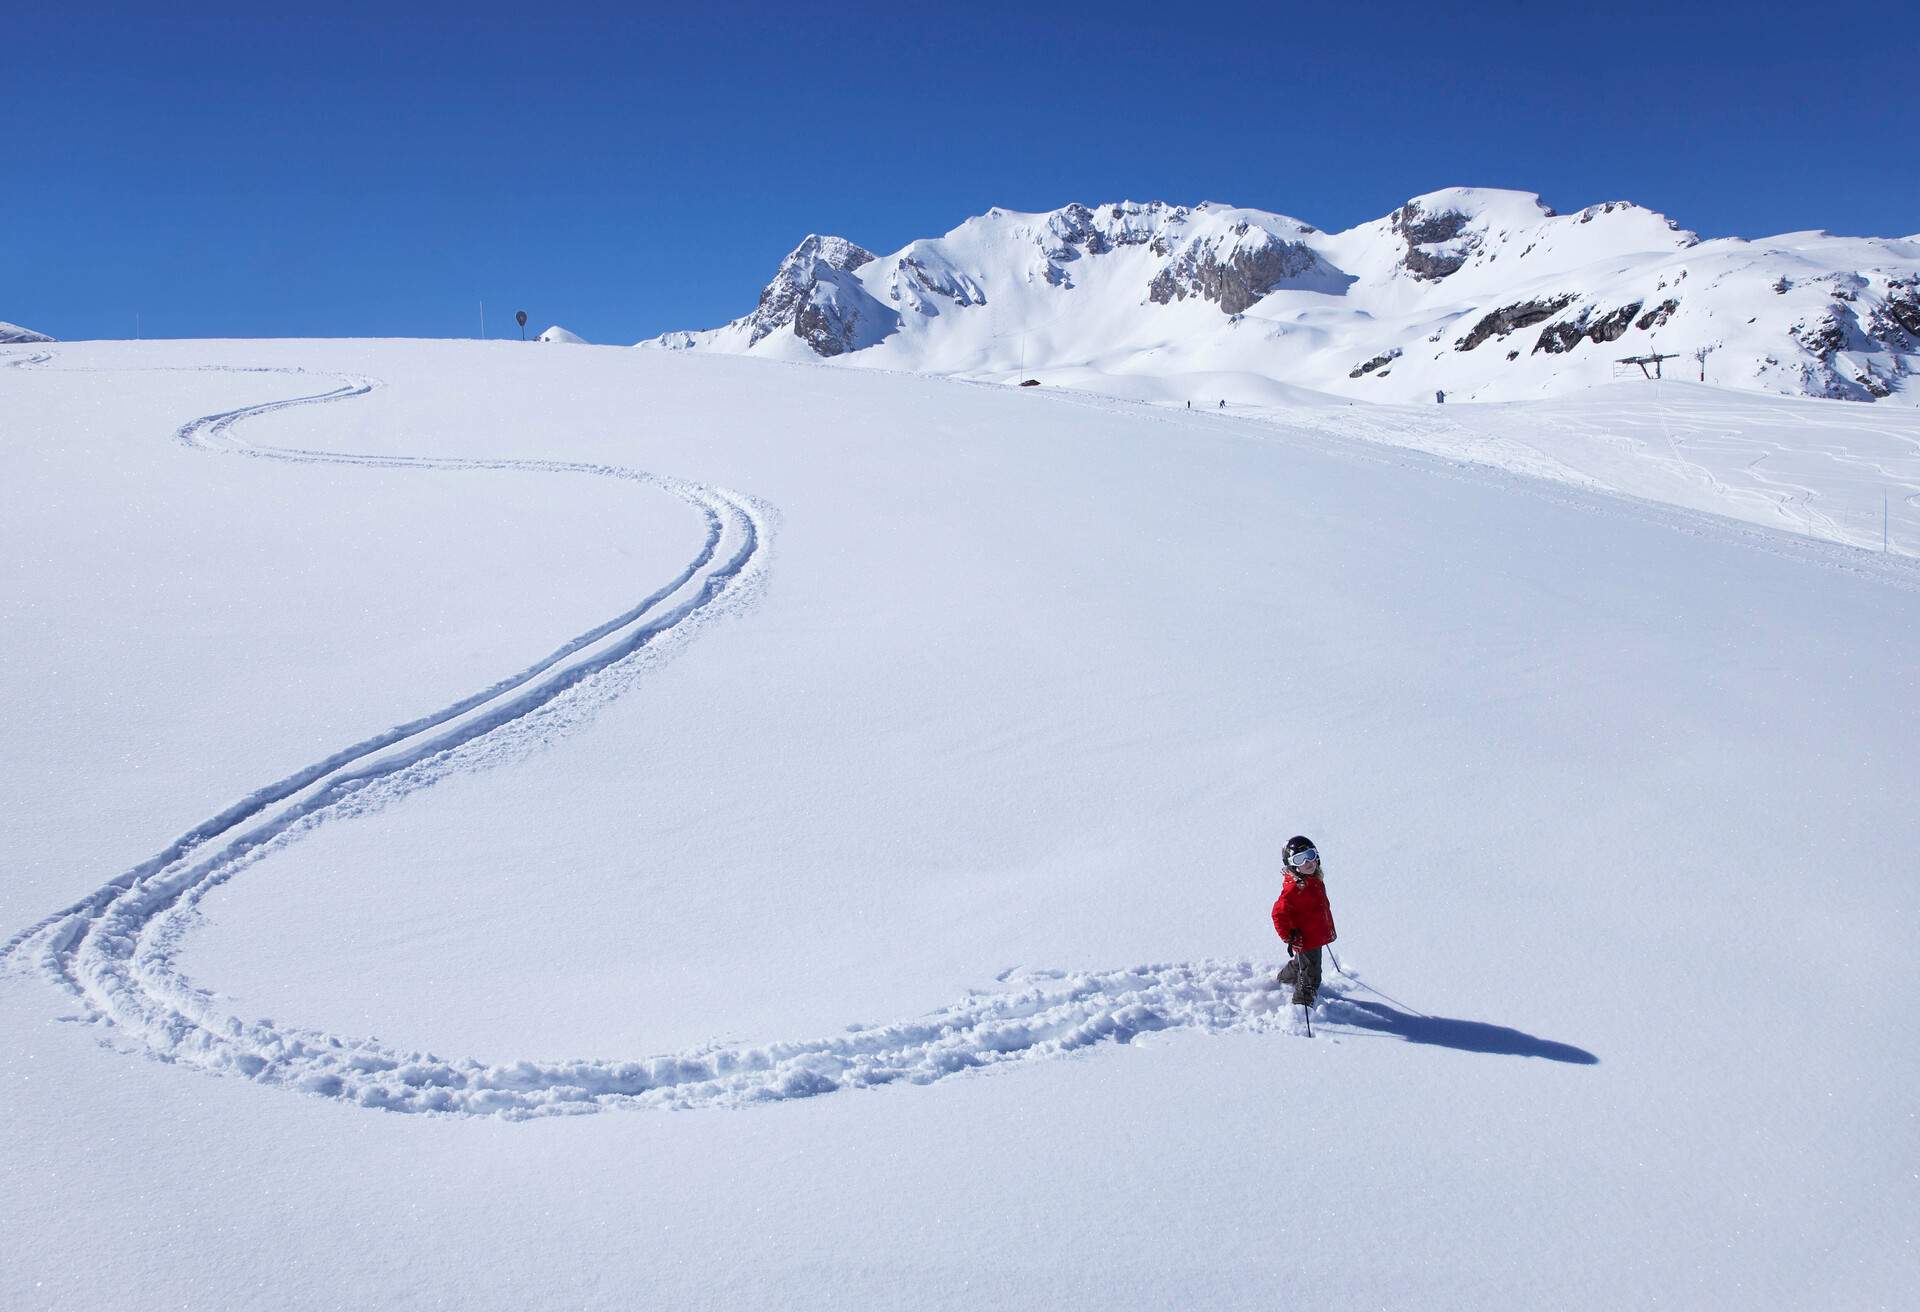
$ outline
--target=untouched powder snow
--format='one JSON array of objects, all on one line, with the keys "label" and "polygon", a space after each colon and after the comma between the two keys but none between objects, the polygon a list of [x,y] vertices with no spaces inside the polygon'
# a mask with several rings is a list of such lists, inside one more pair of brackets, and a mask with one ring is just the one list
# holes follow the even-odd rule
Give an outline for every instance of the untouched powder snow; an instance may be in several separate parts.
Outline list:
[{"label": "untouched powder snow", "polygon": [[1512,400],[1568,394],[1617,379],[1623,358],[1667,354],[1663,372],[1745,390],[1920,406],[1920,244],[1912,239],[1846,238],[1819,233],[1705,241],[1659,214],[1622,201],[1558,215],[1531,193],[1459,186],[1415,197],[1390,215],[1332,235],[1287,216],[1228,206],[1122,202],[1031,214],[996,209],[881,258],[842,239],[810,236],[783,263],[753,313],[717,330],[667,333],[642,346],[737,352],[1003,381],[1111,378],[1118,393],[1135,377],[1199,386],[1211,375],[1237,375],[1375,401]]},{"label": "untouched powder snow", "polygon": [[[0,1079],[7,1091],[0,1301],[9,1306],[625,1306],[914,1306],[1897,1306],[1911,1278],[1913,1017],[1905,1003],[1920,580],[1914,561],[1645,499],[1693,477],[1648,435],[1655,404],[1698,448],[1765,449],[1825,504],[1846,499],[1899,411],[1694,388],[1664,399],[1624,391],[1474,410],[1485,432],[1436,407],[1334,407],[1273,385],[1256,414],[685,353],[527,353],[514,342],[81,343],[12,354],[0,374],[0,524],[8,681]],[[1309,1040],[1269,985],[1279,845],[1298,831],[1326,851],[1340,958]],[[1304,281],[1326,276],[1283,232],[1194,255],[1195,280],[1218,287],[1235,260]],[[1456,457],[1477,441],[1579,465],[1550,482]]]}]

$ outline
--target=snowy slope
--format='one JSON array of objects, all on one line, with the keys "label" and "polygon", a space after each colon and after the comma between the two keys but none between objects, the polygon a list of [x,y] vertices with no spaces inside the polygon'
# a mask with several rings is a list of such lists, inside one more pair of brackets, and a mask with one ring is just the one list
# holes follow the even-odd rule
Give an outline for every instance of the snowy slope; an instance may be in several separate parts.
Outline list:
[{"label": "snowy slope", "polygon": [[550,343],[575,344],[584,344],[585,340],[567,329],[558,325],[551,326],[537,337],[538,341]]},{"label": "snowy slope", "polygon": [[1215,417],[1265,419],[1277,425],[1276,438],[1303,427],[1340,440],[1363,440],[1728,517],[1814,539],[1903,554],[1920,554],[1920,409],[1769,396],[1674,379],[1620,381],[1541,401],[1439,406],[1346,402],[1245,374],[1209,374],[1170,379],[1063,371],[1049,377],[1064,387],[1176,407],[1198,394],[1202,410],[1224,396],[1230,407]]},{"label": "snowy slope", "polygon": [[1505,400],[1563,394],[1615,379],[1621,357],[1667,353],[1667,372],[1743,389],[1851,400],[1920,400],[1910,380],[1920,357],[1920,241],[1803,234],[1703,242],[1661,215],[1618,201],[1559,216],[1530,193],[1454,187],[1415,198],[1387,217],[1332,235],[1285,216],[1209,203],[1191,207],[1126,202],[1032,214],[995,210],[882,258],[839,238],[810,236],[786,259],[751,314],[715,331],[667,333],[642,345],[814,359],[998,380],[1112,377],[1118,393],[1132,375],[1200,381],[1207,375],[1238,375],[1372,400]]},{"label": "snowy slope", "polygon": [[52,342],[54,338],[10,323],[0,322],[0,344],[20,344]]},{"label": "snowy slope", "polygon": [[[1898,1306],[1909,1287],[1916,1021],[1906,1000],[1920,577],[1911,563],[1348,436],[1341,407],[1240,419],[1073,393],[685,354],[525,351],[518,343],[295,342],[60,345],[0,373],[0,597],[10,751],[0,754],[0,913],[16,944],[0,977],[2,1303],[10,1307],[670,1307]],[[1327,851],[1341,962],[1381,994],[1334,977],[1315,1039],[1294,1035],[1266,987],[1277,845],[1303,830]],[[1689,422],[1734,437],[1871,409],[1699,390]],[[1370,423],[1444,426],[1435,408],[1354,407]],[[1510,408],[1572,425],[1604,418],[1560,402]]]}]

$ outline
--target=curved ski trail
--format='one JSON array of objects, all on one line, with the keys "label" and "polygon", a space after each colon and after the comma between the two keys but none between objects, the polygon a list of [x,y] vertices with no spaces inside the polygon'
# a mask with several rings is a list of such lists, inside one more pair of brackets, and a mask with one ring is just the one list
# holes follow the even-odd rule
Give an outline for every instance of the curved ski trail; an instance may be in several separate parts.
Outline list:
[{"label": "curved ski trail", "polygon": [[[752,597],[764,572],[767,527],[763,509],[737,493],[615,466],[553,460],[398,456],[253,445],[234,432],[241,421],[274,411],[364,397],[380,385],[372,379],[339,375],[334,389],[205,415],[180,426],[174,437],[187,446],[273,460],[453,470],[502,470],[614,477],[664,489],[693,505],[707,523],[704,544],[680,573],[620,614],[564,643],[543,659],[459,701],[383,731],[256,790],[81,900],[12,936],[0,958],[36,961],[41,973],[73,994],[113,1045],[201,1069],[392,1111],[527,1117],[627,1106],[735,1106],[895,1082],[923,1084],[964,1071],[1052,1056],[1164,1029],[1293,1029],[1284,994],[1272,990],[1269,968],[1244,961],[1165,964],[1098,973],[1041,972],[1002,978],[1006,991],[978,994],[918,1019],[799,1042],[713,1046],[639,1060],[519,1061],[491,1064],[393,1048],[380,1041],[238,1017],[176,969],[175,952],[203,897],[248,866],[329,818],[368,813],[456,771],[487,767],[567,730],[629,687],[656,658],[712,616],[737,609]],[[298,368],[245,371],[303,374]]]}]

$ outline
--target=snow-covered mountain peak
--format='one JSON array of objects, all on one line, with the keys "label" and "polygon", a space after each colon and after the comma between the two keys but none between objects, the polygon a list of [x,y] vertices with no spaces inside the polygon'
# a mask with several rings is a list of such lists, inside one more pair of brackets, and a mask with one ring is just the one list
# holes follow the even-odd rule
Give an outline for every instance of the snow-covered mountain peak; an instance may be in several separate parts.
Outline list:
[{"label": "snow-covered mountain peak", "polygon": [[1432,192],[1408,200],[1386,220],[1387,227],[1405,246],[1397,267],[1417,280],[1434,281],[1451,276],[1484,250],[1516,229],[1528,232],[1554,213],[1537,194],[1507,190],[1455,187]]},{"label": "snow-covered mountain peak", "polygon": [[544,343],[575,344],[585,344],[585,339],[558,325],[553,325],[539,335],[537,340]]},{"label": "snow-covered mountain peak", "polygon": [[906,251],[922,259],[984,271],[985,265],[1009,262],[1022,281],[1037,279],[1053,287],[1066,287],[1075,283],[1070,267],[1080,260],[1146,246],[1164,257],[1185,230],[1193,210],[1160,202],[1120,201],[1093,206],[1074,203],[1046,212],[1024,212],[995,208],[965,221],[937,239],[913,243]]},{"label": "snow-covered mountain peak", "polygon": [[1045,227],[1045,252],[1053,259],[1071,259],[1081,254],[1100,255],[1119,248],[1167,242],[1171,231],[1186,226],[1191,210],[1158,202],[1140,203],[1125,201],[1091,207],[1075,203],[1049,213]]},{"label": "snow-covered mountain peak", "polygon": [[1623,357],[1655,353],[1688,358],[1709,381],[1797,394],[1851,398],[1920,397],[1920,335],[1912,330],[1920,252],[1913,242],[1798,233],[1766,240],[1705,242],[1660,213],[1620,200],[1559,214],[1534,192],[1455,186],[1417,195],[1382,217],[1333,234],[1286,215],[1228,205],[1122,201],[1030,212],[995,208],[880,258],[844,239],[809,235],[783,262],[752,313],[717,330],[667,334],[643,345],[765,354],[986,378],[1025,377],[1126,391],[1133,376],[1243,377],[1262,396],[1276,383],[1388,401],[1431,400],[1440,391],[1471,399],[1518,399],[1610,382]]},{"label": "snow-covered mountain peak", "polygon": [[782,266],[783,271],[802,267],[809,263],[817,262],[831,269],[846,271],[858,268],[874,259],[874,254],[841,237],[828,235],[808,234],[784,260]]},{"label": "snow-covered mountain peak", "polygon": [[0,344],[23,344],[51,342],[55,340],[51,337],[12,323],[0,322]]},{"label": "snow-covered mountain peak", "polygon": [[875,262],[875,254],[841,237],[809,234],[785,257],[751,313],[709,333],[668,333],[648,343],[666,349],[709,348],[740,352],[762,347],[791,358],[830,357],[878,343],[898,326],[898,315],[877,302],[854,275]]},{"label": "snow-covered mountain peak", "polygon": [[1604,202],[1564,216],[1558,213],[1536,193],[1502,189],[1455,187],[1414,196],[1384,220],[1354,229],[1363,244],[1375,246],[1385,230],[1401,243],[1395,271],[1414,280],[1436,282],[1496,261],[1504,254],[1511,259],[1532,258],[1528,272],[1561,271],[1620,253],[1679,248],[1697,243],[1698,238],[1661,214],[1624,201]]},{"label": "snow-covered mountain peak", "polygon": [[1434,190],[1408,199],[1400,210],[1414,209],[1428,214],[1459,213],[1471,219],[1492,220],[1512,226],[1555,216],[1557,212],[1537,193],[1512,189],[1456,186]]}]

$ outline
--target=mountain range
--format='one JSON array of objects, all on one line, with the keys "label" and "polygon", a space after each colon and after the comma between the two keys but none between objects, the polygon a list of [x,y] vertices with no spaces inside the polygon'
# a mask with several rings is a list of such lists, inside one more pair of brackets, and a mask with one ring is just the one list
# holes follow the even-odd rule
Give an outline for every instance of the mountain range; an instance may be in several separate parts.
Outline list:
[{"label": "mountain range", "polygon": [[1704,240],[1658,212],[1618,200],[1559,215],[1532,192],[1454,187],[1413,198],[1386,216],[1333,234],[1281,214],[1217,204],[1113,203],[1033,213],[997,209],[882,257],[842,237],[809,235],[784,259],[752,310],[720,328],[665,333],[641,347],[715,351],[1151,395],[1160,398],[1272,400],[1296,388],[1376,400],[1505,400],[1554,395],[1653,372],[1780,394],[1920,404],[1920,238],[1846,238],[1822,232]]}]

